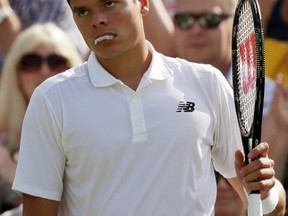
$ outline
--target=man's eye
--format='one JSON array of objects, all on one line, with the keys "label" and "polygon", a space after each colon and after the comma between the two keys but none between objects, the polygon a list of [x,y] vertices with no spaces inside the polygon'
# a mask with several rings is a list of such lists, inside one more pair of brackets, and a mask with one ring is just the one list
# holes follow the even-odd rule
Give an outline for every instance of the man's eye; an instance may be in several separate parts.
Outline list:
[{"label": "man's eye", "polygon": [[88,10],[84,9],[80,9],[77,13],[78,16],[84,16],[88,14]]},{"label": "man's eye", "polygon": [[105,3],[105,7],[110,8],[108,7],[113,7],[116,3],[114,1],[110,1]]}]

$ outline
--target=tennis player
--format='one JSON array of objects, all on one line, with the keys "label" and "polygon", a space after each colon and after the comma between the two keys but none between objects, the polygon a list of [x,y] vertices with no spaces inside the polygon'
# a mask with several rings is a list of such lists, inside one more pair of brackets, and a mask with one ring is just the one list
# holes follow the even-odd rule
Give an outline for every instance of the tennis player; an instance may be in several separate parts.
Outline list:
[{"label": "tennis player", "polygon": [[[211,66],[191,63],[181,59],[167,57],[157,52],[145,38],[143,27],[143,16],[147,15],[149,10],[149,0],[69,0],[75,21],[85,40],[92,51],[87,62],[47,80],[34,91],[25,117],[22,134],[20,153],[13,189],[23,194],[23,215],[35,216],[62,215],[76,216],[105,215],[138,216],[213,215],[216,196],[216,185],[214,168],[229,180],[242,199],[246,203],[245,191],[260,190],[263,198],[271,205],[267,211],[275,215],[284,210],[284,191],[274,177],[273,162],[268,156],[269,145],[263,142],[253,150],[249,157],[261,156],[261,158],[246,166],[237,122],[236,118],[232,91],[221,72]],[[258,182],[253,182],[257,178],[262,180]]]}]

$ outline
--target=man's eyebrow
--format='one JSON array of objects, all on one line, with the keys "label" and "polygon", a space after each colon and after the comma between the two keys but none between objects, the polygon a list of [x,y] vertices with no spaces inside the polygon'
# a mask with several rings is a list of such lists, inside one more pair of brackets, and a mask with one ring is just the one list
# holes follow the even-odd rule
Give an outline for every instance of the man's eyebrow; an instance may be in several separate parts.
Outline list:
[{"label": "man's eyebrow", "polygon": [[[82,10],[87,10],[87,7],[83,6],[76,6],[72,8],[72,13],[77,13]],[[112,0],[94,0],[99,3],[103,3],[111,1]]]},{"label": "man's eyebrow", "polygon": [[72,10],[73,15],[74,14],[79,12],[79,11],[87,9],[84,7],[73,7]]}]

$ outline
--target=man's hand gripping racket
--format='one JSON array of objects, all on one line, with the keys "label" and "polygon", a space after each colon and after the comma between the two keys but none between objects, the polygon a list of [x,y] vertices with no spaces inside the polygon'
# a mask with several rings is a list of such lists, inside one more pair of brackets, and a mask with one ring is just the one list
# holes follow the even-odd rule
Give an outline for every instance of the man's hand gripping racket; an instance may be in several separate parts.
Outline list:
[{"label": "man's hand gripping racket", "polygon": [[[261,20],[261,16],[257,0],[239,0],[238,4],[235,11],[232,36],[232,60],[233,80],[234,96],[236,109],[245,155],[246,163],[250,162],[247,156],[250,151],[260,143],[263,105],[265,77],[264,40],[263,31]],[[262,208],[260,195],[260,191],[252,191],[248,198],[248,216],[262,216]]]}]

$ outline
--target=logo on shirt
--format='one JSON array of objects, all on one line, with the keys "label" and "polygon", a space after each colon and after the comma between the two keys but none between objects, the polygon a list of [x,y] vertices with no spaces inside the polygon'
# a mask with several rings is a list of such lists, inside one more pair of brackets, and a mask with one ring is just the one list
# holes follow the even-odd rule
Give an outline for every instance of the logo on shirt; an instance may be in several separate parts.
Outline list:
[{"label": "logo on shirt", "polygon": [[186,112],[193,112],[195,109],[195,103],[193,102],[186,101],[188,102],[181,100],[183,101],[179,101],[179,104],[177,109],[176,112],[183,112],[181,111]]}]

